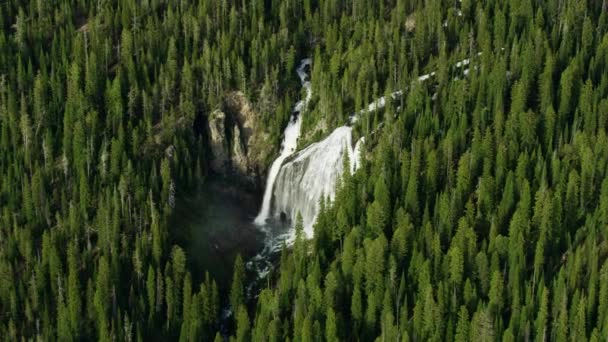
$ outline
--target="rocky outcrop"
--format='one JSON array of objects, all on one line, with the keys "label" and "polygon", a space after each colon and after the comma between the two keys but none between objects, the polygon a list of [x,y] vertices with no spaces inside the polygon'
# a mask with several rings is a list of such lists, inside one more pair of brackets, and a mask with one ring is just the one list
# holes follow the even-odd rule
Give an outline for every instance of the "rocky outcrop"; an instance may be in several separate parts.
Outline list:
[{"label": "rocky outcrop", "polygon": [[213,156],[211,163],[211,168],[216,172],[224,174],[229,166],[230,156],[228,146],[228,141],[226,137],[226,132],[225,125],[226,117],[225,113],[220,110],[215,110],[211,115],[209,119],[209,131],[211,151]]},{"label": "rocky outcrop", "polygon": [[241,131],[238,125],[234,125],[233,131],[232,154],[231,156],[234,169],[240,174],[244,175],[248,173],[249,169],[249,163],[241,135]]},{"label": "rocky outcrop", "polygon": [[242,92],[232,92],[225,97],[224,106],[225,110],[231,113],[239,128],[240,128],[243,141],[246,146],[251,147],[253,141],[255,130],[259,116],[253,109],[250,103]]},{"label": "rocky outcrop", "polygon": [[268,133],[264,131],[260,121],[260,116],[253,108],[250,102],[242,92],[231,92],[225,96],[222,106],[210,114],[208,121],[209,137],[212,156],[211,165],[212,170],[217,174],[235,176],[245,182],[257,187],[259,176],[263,174],[270,158],[275,151],[270,142]]}]

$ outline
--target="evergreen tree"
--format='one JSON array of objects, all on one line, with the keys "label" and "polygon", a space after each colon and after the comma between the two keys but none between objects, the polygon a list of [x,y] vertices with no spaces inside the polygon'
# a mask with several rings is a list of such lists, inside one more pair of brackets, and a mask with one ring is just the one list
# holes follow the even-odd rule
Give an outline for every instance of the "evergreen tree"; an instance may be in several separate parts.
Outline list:
[{"label": "evergreen tree", "polygon": [[234,268],[232,280],[232,285],[230,293],[230,304],[233,311],[238,310],[239,307],[244,304],[245,296],[244,288],[245,274],[245,270],[243,261],[241,256],[237,255],[234,265]]}]

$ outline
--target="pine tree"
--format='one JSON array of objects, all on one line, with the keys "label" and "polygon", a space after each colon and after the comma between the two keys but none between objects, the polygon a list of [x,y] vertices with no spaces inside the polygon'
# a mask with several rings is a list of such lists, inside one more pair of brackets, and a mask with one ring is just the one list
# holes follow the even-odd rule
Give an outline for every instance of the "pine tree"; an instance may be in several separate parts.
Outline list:
[{"label": "pine tree", "polygon": [[154,318],[154,314],[156,311],[156,284],[155,273],[154,269],[151,264],[148,268],[147,275],[146,286],[148,302],[149,307],[148,310],[149,315],[148,320],[151,322]]},{"label": "pine tree", "polygon": [[240,306],[244,304],[245,296],[244,288],[245,274],[245,270],[243,261],[241,256],[238,254],[235,260],[232,281],[232,285],[230,293],[230,304],[233,311],[237,311]]},{"label": "pine tree", "polygon": [[459,311],[455,337],[454,340],[460,342],[469,341],[469,325],[470,325],[468,312],[465,306],[461,306]]},{"label": "pine tree", "polygon": [[331,307],[327,309],[326,320],[325,340],[328,341],[339,341],[340,339],[338,338],[336,316],[332,308]]},{"label": "pine tree", "polygon": [[67,253],[68,261],[68,276],[67,299],[67,305],[69,312],[69,317],[71,334],[74,338],[78,338],[80,334],[81,310],[80,283],[79,278],[77,248],[74,244],[69,244]]},{"label": "pine tree", "polygon": [[246,310],[244,306],[240,306],[237,312],[237,326],[236,341],[238,342],[249,341],[250,327],[249,318]]}]

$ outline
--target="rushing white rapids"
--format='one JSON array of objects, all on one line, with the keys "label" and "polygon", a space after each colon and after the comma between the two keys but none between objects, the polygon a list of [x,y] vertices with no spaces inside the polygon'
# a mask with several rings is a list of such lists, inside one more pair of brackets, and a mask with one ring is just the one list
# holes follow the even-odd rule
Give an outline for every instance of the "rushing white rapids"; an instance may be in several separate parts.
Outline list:
[{"label": "rushing white rapids", "polygon": [[284,132],[284,139],[282,143],[281,151],[279,156],[273,163],[270,169],[267,181],[261,210],[255,220],[256,225],[264,225],[269,217],[270,207],[272,196],[272,191],[276,178],[285,159],[294,153],[297,146],[297,142],[301,132],[302,114],[312,96],[310,82],[306,73],[306,67],[311,64],[311,59],[303,59],[297,69],[298,75],[306,92],[306,97],[295,105],[293,115]]},{"label": "rushing white rapids", "polygon": [[[333,131],[326,139],[308,146],[283,165],[276,180],[272,210],[275,216],[282,213],[294,223],[298,212],[302,215],[305,234],[310,239],[313,235],[313,224],[319,211],[321,198],[328,198],[333,201],[337,184],[344,171],[344,157],[347,153],[350,161],[350,172],[354,171],[358,166],[358,157],[355,151],[360,149],[360,142],[355,149],[352,145],[352,127],[342,126]],[[291,231],[287,240],[292,240],[295,232]]]}]

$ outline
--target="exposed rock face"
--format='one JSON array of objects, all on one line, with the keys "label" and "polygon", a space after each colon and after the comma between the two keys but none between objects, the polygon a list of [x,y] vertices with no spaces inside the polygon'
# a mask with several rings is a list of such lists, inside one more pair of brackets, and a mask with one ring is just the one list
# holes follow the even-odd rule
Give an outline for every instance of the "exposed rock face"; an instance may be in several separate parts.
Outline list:
[{"label": "exposed rock face", "polygon": [[241,135],[241,131],[238,126],[239,125],[234,125],[233,131],[232,154],[231,156],[233,164],[234,169],[240,174],[244,175],[248,173],[249,163],[245,150],[242,139]]},{"label": "exposed rock face", "polygon": [[231,112],[235,120],[241,131],[242,138],[245,145],[249,147],[251,146],[251,142],[254,135],[254,130],[259,116],[252,108],[250,103],[242,92],[232,92],[225,97],[225,107],[227,111]]},{"label": "exposed rock face", "polygon": [[215,110],[211,115],[209,119],[210,144],[213,157],[211,162],[211,166],[214,171],[220,173],[224,173],[229,165],[229,153],[226,135],[225,123],[226,117],[225,113],[219,110]]},{"label": "exposed rock face", "polygon": [[212,156],[211,169],[218,174],[236,176],[253,186],[258,186],[257,182],[259,177],[264,171],[268,160],[273,152],[268,135],[259,124],[260,116],[242,92],[233,92],[226,95],[221,109],[215,110],[210,116],[208,122],[209,133]]}]

